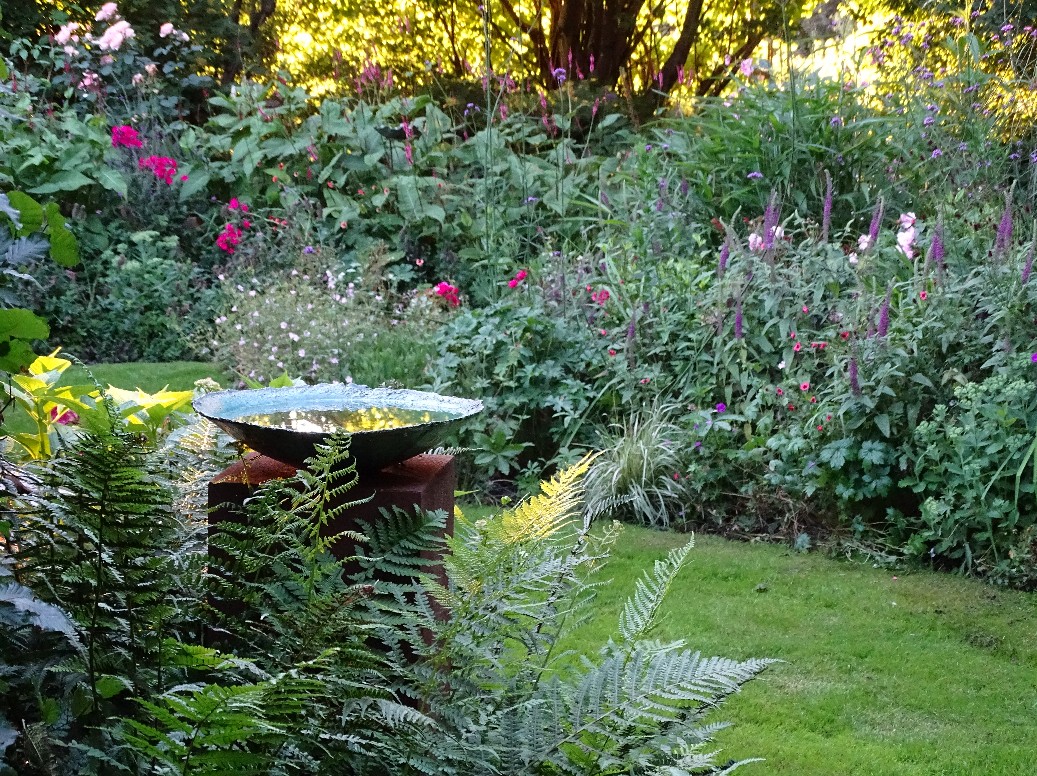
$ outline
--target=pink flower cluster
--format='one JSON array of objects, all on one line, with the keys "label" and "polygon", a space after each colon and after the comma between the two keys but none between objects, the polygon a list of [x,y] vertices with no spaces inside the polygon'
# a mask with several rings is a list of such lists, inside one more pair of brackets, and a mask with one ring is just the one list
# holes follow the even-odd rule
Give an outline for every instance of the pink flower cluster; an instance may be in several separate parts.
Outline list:
[{"label": "pink flower cluster", "polygon": [[603,306],[610,298],[610,293],[606,288],[602,288],[595,292],[593,292],[591,287],[587,285],[587,291],[591,293],[591,299],[598,304]]},{"label": "pink flower cluster", "polygon": [[455,307],[460,305],[459,292],[458,288],[444,281],[438,284],[434,289],[434,293],[446,300],[450,305]]},{"label": "pink flower cluster", "polygon": [[240,243],[242,232],[240,228],[232,223],[226,223],[223,230],[217,238],[216,243],[219,248],[229,254],[235,253],[236,246]]},{"label": "pink flower cluster", "polygon": [[899,220],[900,232],[899,230],[896,237],[897,243],[897,250],[901,252],[906,258],[911,259],[914,257],[914,242],[916,235],[915,223],[916,217],[913,212],[900,214]]},{"label": "pink flower cluster", "polygon": [[512,279],[508,283],[509,288],[515,289],[520,283],[524,281],[528,275],[527,271],[524,269],[518,271]]},{"label": "pink flower cluster", "polygon": [[[139,165],[140,169],[150,169],[158,179],[162,180],[168,185],[172,185],[173,179],[177,172],[177,163],[174,159],[167,157],[153,155],[140,160]],[[181,176],[181,180],[186,180],[187,176]]]},{"label": "pink flower cluster", "polygon": [[111,131],[112,147],[122,147],[141,148],[143,145],[138,133],[133,127],[126,125],[114,126]]}]

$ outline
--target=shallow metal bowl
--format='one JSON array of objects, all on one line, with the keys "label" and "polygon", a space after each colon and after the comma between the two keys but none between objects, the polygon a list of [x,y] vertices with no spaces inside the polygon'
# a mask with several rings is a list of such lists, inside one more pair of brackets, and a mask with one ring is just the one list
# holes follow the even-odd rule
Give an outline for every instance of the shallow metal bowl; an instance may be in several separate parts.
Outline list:
[{"label": "shallow metal bowl", "polygon": [[252,449],[273,459],[299,467],[315,453],[315,446],[324,442],[338,429],[352,433],[351,452],[360,471],[375,471],[438,446],[463,422],[483,409],[480,401],[405,389],[375,388],[352,384],[323,384],[311,386],[220,391],[198,397],[192,403],[197,412]]}]

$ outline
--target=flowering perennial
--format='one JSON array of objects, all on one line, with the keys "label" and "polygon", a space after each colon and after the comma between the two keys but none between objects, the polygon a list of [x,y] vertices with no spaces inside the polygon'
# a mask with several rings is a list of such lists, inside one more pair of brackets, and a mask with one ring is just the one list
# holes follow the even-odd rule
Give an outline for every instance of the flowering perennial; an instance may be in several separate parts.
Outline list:
[{"label": "flowering perennial", "polygon": [[141,148],[143,145],[138,133],[133,127],[126,125],[119,125],[112,128],[111,133],[112,147],[122,147]]},{"label": "flowering perennial", "polygon": [[527,271],[524,269],[518,271],[512,279],[508,283],[509,288],[515,289],[520,283],[524,281],[528,275]]},{"label": "flowering perennial", "polygon": [[460,305],[459,292],[458,288],[444,281],[438,284],[434,289],[434,293],[446,300],[450,305],[455,307]]},{"label": "flowering perennial", "polygon": [[157,178],[163,181],[168,185],[172,185],[173,179],[177,172],[177,162],[170,157],[158,156],[153,155],[140,160],[139,165],[139,169],[148,169],[152,171]]},{"label": "flowering perennial", "polygon": [[242,233],[240,228],[231,223],[227,223],[216,241],[218,247],[229,254],[234,254],[236,246],[240,243]]}]

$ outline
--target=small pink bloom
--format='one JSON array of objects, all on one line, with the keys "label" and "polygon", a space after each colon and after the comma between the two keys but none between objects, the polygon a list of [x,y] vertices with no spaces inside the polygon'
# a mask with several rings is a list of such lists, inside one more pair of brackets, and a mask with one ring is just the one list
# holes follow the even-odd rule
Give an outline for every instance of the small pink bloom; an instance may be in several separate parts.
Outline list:
[{"label": "small pink bloom", "polygon": [[52,407],[50,411],[50,415],[52,422],[62,425],[75,425],[79,423],[80,417],[74,411],[66,409],[62,413],[58,414],[58,407]]},{"label": "small pink bloom", "polygon": [[805,392],[809,390],[810,388],[810,382],[806,381],[800,384],[800,390]]},{"label": "small pink bloom", "polygon": [[926,290],[924,290],[919,293],[919,297],[922,301],[926,300],[928,295]]}]

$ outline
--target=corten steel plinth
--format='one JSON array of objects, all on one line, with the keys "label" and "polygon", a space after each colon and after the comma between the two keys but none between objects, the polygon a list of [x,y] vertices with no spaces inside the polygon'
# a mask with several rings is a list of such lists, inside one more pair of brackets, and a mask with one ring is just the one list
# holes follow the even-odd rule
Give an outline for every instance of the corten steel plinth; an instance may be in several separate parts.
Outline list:
[{"label": "corten steel plinth", "polygon": [[[358,483],[344,494],[344,500],[350,502],[370,498],[367,502],[350,507],[340,519],[325,527],[326,535],[334,535],[346,530],[361,531],[359,521],[374,523],[382,519],[380,510],[397,508],[412,513],[416,507],[426,511],[443,510],[447,516],[445,536],[453,533],[454,493],[456,486],[456,469],[452,455],[419,455],[372,473],[361,474]],[[253,494],[258,486],[271,480],[295,477],[296,467],[253,452],[229,467],[211,481],[208,488],[209,519],[208,524],[209,536],[219,530],[219,524],[226,520],[237,521],[240,509],[246,499]],[[356,555],[356,544],[344,537],[332,546],[332,552],[339,559]],[[438,553],[421,553],[424,558],[438,562],[442,559]],[[441,565],[437,565],[436,575],[441,575]]]}]

